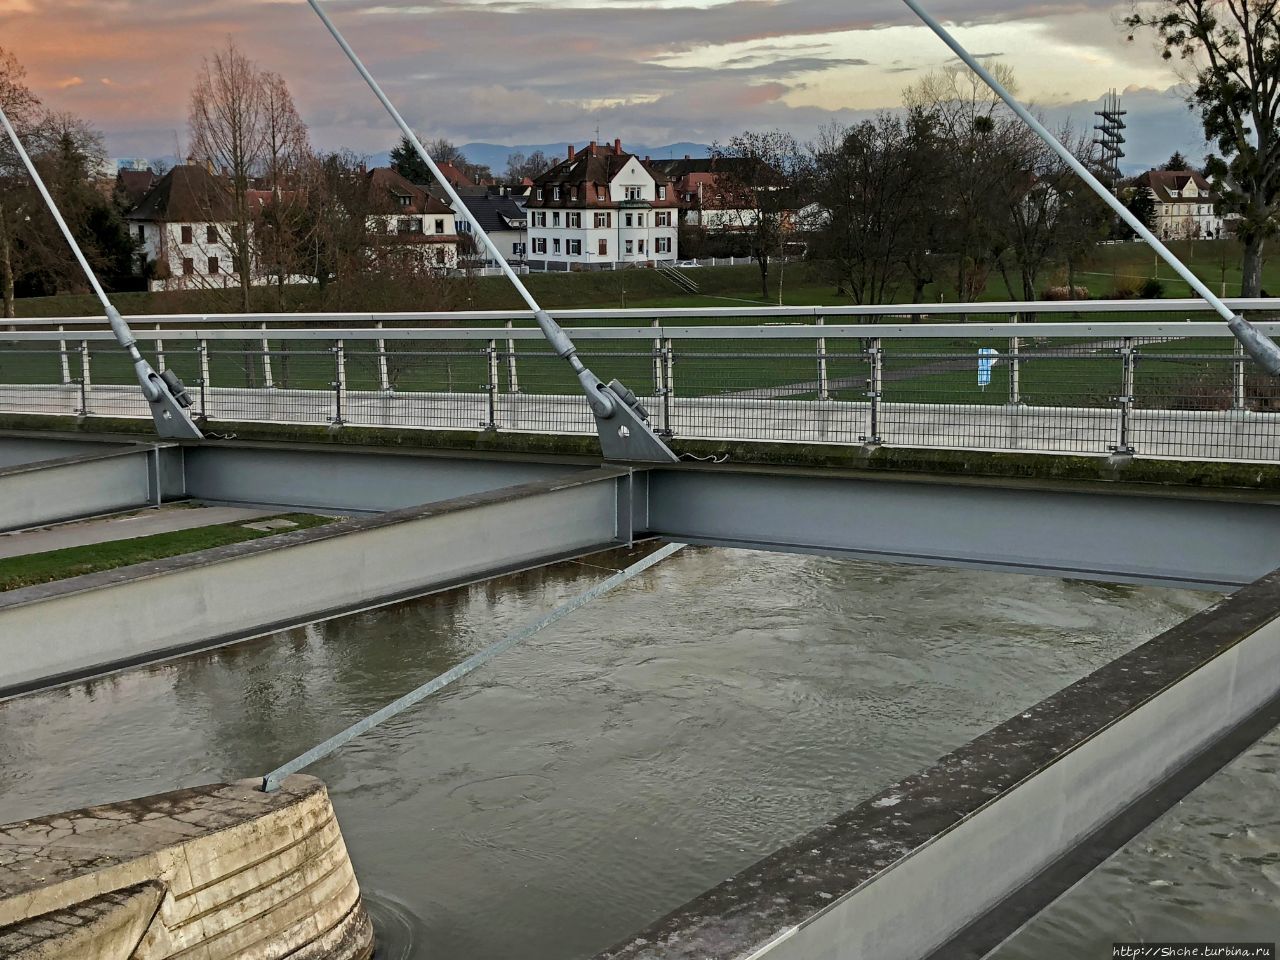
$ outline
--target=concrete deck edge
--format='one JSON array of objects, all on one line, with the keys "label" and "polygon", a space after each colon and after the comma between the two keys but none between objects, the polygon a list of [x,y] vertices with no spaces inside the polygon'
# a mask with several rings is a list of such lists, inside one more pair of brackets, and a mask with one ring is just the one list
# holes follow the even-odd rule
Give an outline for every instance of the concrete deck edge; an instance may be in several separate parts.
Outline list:
[{"label": "concrete deck edge", "polygon": [[[616,946],[599,954],[596,960],[698,960],[796,955],[800,933],[852,896],[866,890],[1015,793],[1207,667],[1213,667],[1280,618],[1280,575],[1279,571],[1257,581],[961,747],[925,771],[901,781],[782,848]],[[1222,736],[1198,749],[1155,786],[1156,790],[1196,763],[1205,776],[1233,754],[1207,766],[1204,758],[1236,735],[1235,750],[1244,748],[1238,733],[1255,731],[1278,708],[1275,694],[1240,720],[1223,724]],[[967,935],[973,956],[981,956],[994,929],[983,912],[963,918],[948,938]],[[1134,820],[1133,807],[1153,791],[1145,790],[1118,814],[1130,816],[1130,833],[1155,819],[1158,808]],[[880,957],[919,956],[938,948],[937,942],[924,952],[881,950]],[[1023,918],[1045,903],[1014,903],[1014,913]],[[1092,840],[1119,818],[1109,816],[1101,829],[1088,831]],[[1037,869],[1029,880],[1045,883],[1046,872]],[[853,946],[839,956],[862,956]],[[1040,893],[1051,898],[1056,887],[1051,884]],[[1200,780],[1180,784],[1184,793]],[[946,949],[933,956],[961,956]],[[968,869],[980,871],[989,865],[970,864]]]},{"label": "concrete deck edge", "polygon": [[[1143,458],[1118,459],[1102,454],[1003,453],[889,446],[869,448],[851,445],[690,440],[677,437],[667,441],[677,453],[703,457],[728,457],[732,464],[838,468],[880,472],[1098,482],[1112,484],[1132,483],[1210,489],[1280,490],[1280,462],[1186,461]],[[427,430],[344,426],[340,429],[302,425],[285,425],[218,421],[217,430],[243,441],[322,443],[330,445],[443,451],[450,453],[503,454],[585,458],[599,463],[601,456],[598,440],[592,436],[550,435],[501,432]],[[33,414],[0,414],[0,430],[63,432],[76,436],[110,434],[121,436],[151,435],[151,424],[122,418],[89,417],[84,419]]]},{"label": "concrete deck edge", "polygon": [[623,477],[630,473],[628,469],[607,467],[546,481],[538,481],[384,513],[377,516],[340,521],[320,526],[115,569],[0,593],[0,611],[137,581],[162,577],[174,572],[233,561],[244,557],[286,550],[295,547],[388,527],[410,521],[456,513],[489,505],[507,502],[542,493],[551,493]]}]

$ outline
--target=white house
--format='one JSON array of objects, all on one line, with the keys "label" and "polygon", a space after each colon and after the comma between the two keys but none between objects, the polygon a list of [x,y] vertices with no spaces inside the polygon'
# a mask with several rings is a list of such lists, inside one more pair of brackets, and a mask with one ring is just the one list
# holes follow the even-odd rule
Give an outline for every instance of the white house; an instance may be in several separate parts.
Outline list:
[{"label": "white house", "polygon": [[425,268],[454,269],[459,262],[459,239],[454,211],[423,188],[412,183],[392,168],[382,167],[368,171],[365,175],[368,197],[367,226],[377,241],[376,247],[382,251],[413,251]]},{"label": "white house", "polygon": [[1224,236],[1224,220],[1216,211],[1217,198],[1208,179],[1193,171],[1150,171],[1138,178],[1136,186],[1150,190],[1155,202],[1153,230],[1161,240],[1191,239],[1214,239]]},{"label": "white house", "polygon": [[529,247],[528,262],[533,268],[554,270],[601,269],[676,261],[678,254],[678,201],[669,179],[636,156],[623,152],[620,140],[611,146],[592,143],[579,151],[570,146],[565,160],[534,180],[532,195],[527,202]]},{"label": "white house", "polygon": [[[524,262],[528,255],[528,214],[522,203],[523,197],[513,197],[507,187],[493,187],[480,194],[465,192],[460,195],[468,215],[458,217],[457,226],[459,234],[465,236],[473,233],[472,221],[477,222],[502,254],[510,262]],[[480,248],[477,240],[475,256],[487,266],[497,266],[496,261]]]},{"label": "white house", "polygon": [[175,167],[159,180],[126,217],[130,230],[140,243],[140,260],[155,262],[155,275],[150,284],[151,291],[220,288],[238,285],[231,242],[234,219],[229,184],[199,164],[188,164]]}]

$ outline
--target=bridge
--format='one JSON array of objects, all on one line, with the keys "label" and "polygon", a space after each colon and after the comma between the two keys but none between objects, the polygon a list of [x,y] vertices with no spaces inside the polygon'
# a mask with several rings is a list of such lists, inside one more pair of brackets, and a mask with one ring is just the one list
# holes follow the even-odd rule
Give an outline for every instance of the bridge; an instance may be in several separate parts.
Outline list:
[{"label": "bridge", "polygon": [[[157,442],[131,367],[97,317],[16,320],[0,346],[0,530],[175,500],[343,511],[353,518],[327,527],[0,595],[0,636],[11,638],[0,696],[14,696],[509,572],[639,541],[704,544],[1234,591],[1236,595],[796,842],[608,953],[607,957],[980,956],[1280,719],[1280,595],[1272,571],[1280,567],[1276,388],[1199,301],[574,312],[560,315],[589,365],[632,386],[680,463],[602,463],[591,407],[528,313],[157,317],[133,318],[142,351],[186,382],[204,440]],[[1273,336],[1269,300],[1232,303]]]}]

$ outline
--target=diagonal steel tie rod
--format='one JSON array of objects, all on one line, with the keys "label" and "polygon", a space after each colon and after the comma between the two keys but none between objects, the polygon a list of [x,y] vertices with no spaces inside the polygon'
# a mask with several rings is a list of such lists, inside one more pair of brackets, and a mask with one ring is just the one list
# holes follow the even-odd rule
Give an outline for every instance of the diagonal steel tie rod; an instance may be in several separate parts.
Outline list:
[{"label": "diagonal steel tie rod", "polygon": [[1254,325],[1232,310],[1218,297],[1178,258],[1025,107],[916,0],[904,0],[907,6],[972,70],[982,79],[1027,126],[1057,154],[1062,160],[1202,298],[1223,318],[1248,355],[1272,376],[1280,376],[1280,348]]},{"label": "diagonal steel tie rod", "polygon": [[452,203],[456,214],[465,217],[471,224],[475,234],[532,311],[541,330],[558,356],[569,363],[581,385],[596,421],[597,429],[605,460],[632,462],[676,462],[678,458],[655,433],[647,422],[649,416],[632,392],[616,380],[606,385],[584,365],[572,340],[547,311],[543,310],[486,232],[473,216],[423,145],[317,0],[308,0],[309,4],[433,175]]},{"label": "diagonal steel tie rod", "polygon": [[485,648],[447,671],[265,775],[260,790],[269,793],[278,790],[284,779],[328,757],[356,738],[395,717],[473,672],[486,663],[598,598],[622,585],[683,549],[687,544],[671,543],[604,580],[530,624]]},{"label": "diagonal steel tie rod", "polygon": [[181,380],[171,370],[159,375],[141,354],[131,329],[110,301],[60,212],[37,169],[4,111],[0,107],[0,123],[34,183],[93,290],[104,309],[117,342],[129,355],[144,396],[148,402],[158,435],[167,439],[202,439],[202,434],[188,413],[191,401]]}]

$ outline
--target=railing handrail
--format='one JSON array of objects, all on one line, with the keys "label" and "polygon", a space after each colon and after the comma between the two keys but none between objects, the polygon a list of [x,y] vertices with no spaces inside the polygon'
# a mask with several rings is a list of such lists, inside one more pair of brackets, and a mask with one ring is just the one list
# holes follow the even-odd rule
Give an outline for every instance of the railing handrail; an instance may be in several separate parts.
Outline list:
[{"label": "railing handrail", "polygon": [[[732,307],[588,309],[557,310],[556,315],[567,320],[639,320],[742,318],[799,320],[806,318],[948,316],[1041,315],[1120,313],[1214,313],[1207,303],[1198,299],[1174,299],[1166,300],[1109,300],[899,304],[856,306],[752,306]],[[349,312],[131,315],[128,319],[135,325],[185,326],[233,323],[275,326],[337,323],[349,327],[375,323],[486,322],[534,322],[532,313],[526,310],[506,310],[421,312]],[[3,323],[17,327],[93,326],[108,323],[105,316],[10,318]],[[1272,310],[1280,317],[1280,298],[1242,298],[1225,300],[1227,305],[1241,314]]]},{"label": "railing handrail", "polygon": [[[1040,323],[1034,324],[787,324],[744,326],[655,326],[566,328],[575,339],[603,341],[655,340],[833,340],[912,339],[927,340],[1040,338],[1096,340],[1118,338],[1234,338],[1225,321],[1189,321]],[[246,328],[135,330],[137,340],[176,342],[243,340],[392,341],[508,340],[535,341],[543,338],[539,328],[447,327],[405,327],[373,329],[367,327],[271,328]],[[0,342],[96,341],[113,340],[110,330],[19,331],[0,332]],[[1265,334],[1280,337],[1280,319],[1257,323]]]}]

